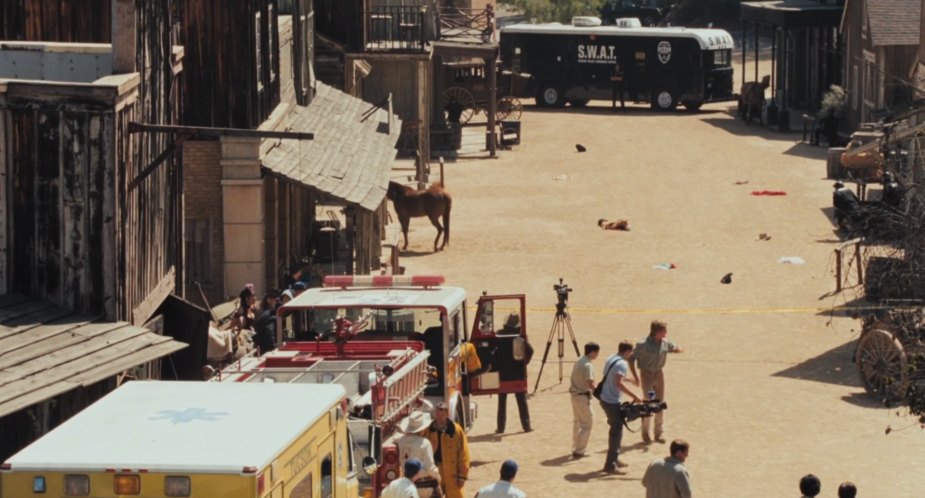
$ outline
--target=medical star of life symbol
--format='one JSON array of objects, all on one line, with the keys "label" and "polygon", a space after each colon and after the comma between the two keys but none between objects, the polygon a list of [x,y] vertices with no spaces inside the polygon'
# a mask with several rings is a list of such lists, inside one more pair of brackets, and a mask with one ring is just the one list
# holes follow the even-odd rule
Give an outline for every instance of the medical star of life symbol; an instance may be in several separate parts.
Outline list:
[{"label": "medical star of life symbol", "polygon": [[191,407],[183,411],[173,410],[165,410],[159,411],[157,416],[151,418],[151,420],[167,420],[174,424],[187,423],[198,420],[202,421],[211,422],[217,421],[229,414],[226,412],[210,412],[205,408]]}]

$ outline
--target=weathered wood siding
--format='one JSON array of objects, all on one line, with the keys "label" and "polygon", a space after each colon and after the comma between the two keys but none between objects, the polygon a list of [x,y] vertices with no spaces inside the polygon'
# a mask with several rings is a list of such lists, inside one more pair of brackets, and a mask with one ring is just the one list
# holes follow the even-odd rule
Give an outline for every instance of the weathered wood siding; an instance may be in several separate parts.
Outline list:
[{"label": "weathered wood siding", "polygon": [[185,111],[182,122],[189,125],[247,128],[256,128],[270,115],[280,101],[277,0],[185,0],[182,5],[182,42],[185,48],[187,63],[184,68]]},{"label": "weathered wood siding", "polygon": [[350,50],[360,51],[364,50],[366,37],[365,30],[365,13],[368,9],[369,0],[315,0],[315,28],[318,34],[345,46]]},{"label": "weathered wood siding", "polygon": [[141,80],[134,92],[119,96],[114,88],[9,84],[8,93],[0,93],[0,115],[7,121],[2,143],[8,146],[6,168],[10,175],[5,184],[9,192],[9,289],[35,296],[74,310],[105,313],[108,318],[132,320],[132,312],[150,297],[182,278],[181,256],[182,185],[176,154],[166,161],[130,192],[127,185],[168,146],[174,137],[148,133],[131,135],[126,131],[129,121],[175,125],[179,115],[180,91],[172,57],[172,0],[157,1],[137,0],[137,69]]},{"label": "weathered wood siding", "polygon": [[61,42],[86,42],[109,43],[111,34],[111,0],[1,0],[0,5],[0,39],[11,40]]},{"label": "weathered wood siding", "polygon": [[114,131],[111,114],[103,103],[56,101],[44,102],[14,95],[0,106],[8,123],[7,142],[10,147],[9,175],[11,222],[11,290],[26,293],[46,299],[61,306],[79,310],[102,311],[106,300],[114,298],[112,286],[105,286],[102,280],[104,255],[102,228],[104,224],[104,192],[115,173],[112,160],[104,149]]}]

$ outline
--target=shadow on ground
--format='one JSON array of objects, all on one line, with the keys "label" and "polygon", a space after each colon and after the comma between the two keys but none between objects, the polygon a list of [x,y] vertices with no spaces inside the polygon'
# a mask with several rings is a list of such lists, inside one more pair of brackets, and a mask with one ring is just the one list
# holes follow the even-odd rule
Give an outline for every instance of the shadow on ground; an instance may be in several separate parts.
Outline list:
[{"label": "shadow on ground", "polygon": [[773,374],[774,376],[846,386],[861,387],[855,365],[853,360],[856,342],[851,341],[806,361]]},{"label": "shadow on ground", "polygon": [[729,112],[728,114],[736,119],[730,119],[723,117],[711,117],[703,119],[702,121],[715,127],[737,136],[753,136],[763,138],[767,140],[793,142],[798,134],[793,132],[785,133],[777,132],[760,125],[755,122],[749,126],[742,121],[735,112]]}]

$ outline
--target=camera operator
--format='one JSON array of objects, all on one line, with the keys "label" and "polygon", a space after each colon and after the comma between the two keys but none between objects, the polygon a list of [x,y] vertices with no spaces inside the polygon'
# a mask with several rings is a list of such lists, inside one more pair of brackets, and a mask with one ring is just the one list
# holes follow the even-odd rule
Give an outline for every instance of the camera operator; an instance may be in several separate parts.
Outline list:
[{"label": "camera operator", "polygon": [[601,382],[603,383],[600,399],[602,408],[606,415],[609,427],[608,448],[603,471],[610,474],[626,474],[617,467],[627,467],[625,463],[619,461],[618,457],[623,434],[624,418],[620,404],[622,395],[626,393],[634,402],[641,402],[640,398],[629,389],[624,383],[629,367],[627,360],[632,356],[633,346],[629,341],[624,341],[619,344],[618,352],[607,359],[604,365],[604,375]]},{"label": "camera operator", "polygon": [[[668,353],[681,353],[682,349],[674,343],[667,340],[667,323],[655,319],[650,326],[650,334],[645,340],[638,343],[630,359],[630,369],[636,384],[640,386],[637,365],[641,373],[641,389],[644,394],[654,390],[656,399],[665,402],[665,383],[663,370],[666,363]],[[654,436],[657,442],[664,443],[663,432],[663,410],[654,414],[655,421]],[[651,443],[650,432],[650,416],[642,419],[642,429],[641,433],[643,442],[647,444]]]}]

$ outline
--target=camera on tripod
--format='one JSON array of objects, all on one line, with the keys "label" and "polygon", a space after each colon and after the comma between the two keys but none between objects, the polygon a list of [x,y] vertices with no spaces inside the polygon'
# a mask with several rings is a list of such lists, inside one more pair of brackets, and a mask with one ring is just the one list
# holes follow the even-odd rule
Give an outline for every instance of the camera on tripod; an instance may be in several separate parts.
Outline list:
[{"label": "camera on tripod", "polygon": [[553,287],[557,295],[557,310],[560,312],[564,311],[565,307],[567,307],[569,293],[574,290],[564,283],[563,278],[559,278],[559,283],[554,285]]},{"label": "camera on tripod", "polygon": [[657,399],[635,402],[625,402],[621,404],[621,408],[625,421],[627,422],[642,418],[648,417],[667,409],[667,403]]}]

